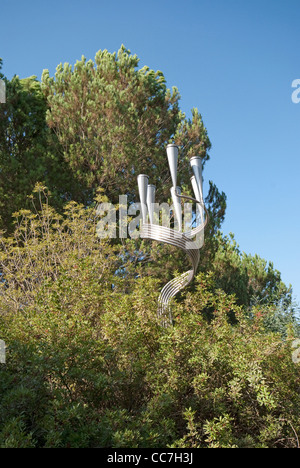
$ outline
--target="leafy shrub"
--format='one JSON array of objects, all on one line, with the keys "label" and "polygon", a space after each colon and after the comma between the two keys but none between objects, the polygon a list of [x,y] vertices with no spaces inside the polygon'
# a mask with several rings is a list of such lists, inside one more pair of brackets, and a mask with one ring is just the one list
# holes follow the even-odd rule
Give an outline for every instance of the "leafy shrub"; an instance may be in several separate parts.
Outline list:
[{"label": "leafy shrub", "polygon": [[156,312],[159,287],[157,280],[148,277],[132,278],[115,274],[123,258],[122,248],[95,237],[95,219],[90,210],[72,202],[66,209],[64,217],[60,217],[45,204],[38,213],[21,212],[13,238],[2,238],[0,258],[3,275],[0,291],[0,335],[7,345],[6,364],[0,366],[0,447],[83,447],[183,447],[293,448],[298,446],[300,397],[299,388],[299,366],[293,362],[291,344],[295,336],[290,328],[285,337],[265,327],[265,317],[257,305],[250,316],[234,297],[217,288],[212,274],[202,273],[197,276],[194,290],[187,293],[180,303],[173,303],[174,326],[166,329],[161,327]]}]

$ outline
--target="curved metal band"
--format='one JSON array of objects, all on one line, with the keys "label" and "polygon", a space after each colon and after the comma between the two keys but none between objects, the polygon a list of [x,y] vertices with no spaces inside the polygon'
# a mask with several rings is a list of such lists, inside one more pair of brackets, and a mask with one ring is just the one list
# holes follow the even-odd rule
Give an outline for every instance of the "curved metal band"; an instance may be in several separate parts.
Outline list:
[{"label": "curved metal band", "polygon": [[[208,213],[204,204],[190,197],[184,196],[180,196],[180,198],[187,198],[200,204],[204,209],[206,213],[205,222],[196,228],[184,233],[176,231],[167,227],[153,224],[144,224],[142,227],[140,237],[145,239],[149,239],[168,244],[177,247],[184,251],[192,264],[192,269],[173,279],[164,286],[159,297],[158,302],[159,303],[158,314],[162,321],[162,325],[165,326],[172,324],[172,316],[169,305],[170,301],[178,292],[189,284],[194,279],[200,259],[200,249],[203,245],[204,241],[204,228],[206,227],[208,220]],[[192,240],[191,239],[196,236],[200,236],[200,239]]]}]

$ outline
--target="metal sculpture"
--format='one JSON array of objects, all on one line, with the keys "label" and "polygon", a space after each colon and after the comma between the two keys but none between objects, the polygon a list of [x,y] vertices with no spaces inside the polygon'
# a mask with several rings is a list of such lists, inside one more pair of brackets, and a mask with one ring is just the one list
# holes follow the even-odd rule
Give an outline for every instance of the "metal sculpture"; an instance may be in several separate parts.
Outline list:
[{"label": "metal sculpture", "polygon": [[[172,324],[173,320],[170,305],[170,301],[178,292],[189,284],[194,278],[200,259],[200,250],[204,243],[204,229],[208,221],[208,214],[203,201],[202,168],[202,160],[199,156],[195,156],[190,159],[190,163],[194,174],[191,181],[195,198],[186,195],[182,195],[179,187],[177,187],[177,168],[179,148],[174,144],[168,144],[166,150],[173,185],[171,189],[171,193],[175,215],[178,225],[178,230],[173,229],[155,223],[154,216],[155,192],[155,186],[149,183],[149,177],[143,173],[138,176],[138,184],[141,207],[142,219],[142,225],[140,235],[141,238],[165,243],[179,248],[185,252],[191,263],[192,268],[178,277],[174,278],[163,287],[158,300],[158,314],[164,327]],[[181,200],[185,199],[195,202],[198,207],[196,218],[196,227],[186,232],[182,232],[182,211]]]}]

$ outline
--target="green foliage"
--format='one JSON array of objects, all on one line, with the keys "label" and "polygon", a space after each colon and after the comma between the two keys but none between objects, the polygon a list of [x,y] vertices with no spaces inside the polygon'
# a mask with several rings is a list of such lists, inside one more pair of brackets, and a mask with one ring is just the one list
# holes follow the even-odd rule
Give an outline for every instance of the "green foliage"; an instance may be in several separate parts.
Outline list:
[{"label": "green foliage", "polygon": [[173,328],[161,329],[157,316],[157,280],[147,277],[133,279],[115,274],[123,260],[123,249],[95,236],[96,217],[92,208],[87,209],[73,201],[67,206],[63,216],[56,213],[43,199],[44,188],[38,185],[37,194],[43,203],[37,212],[22,211],[18,214],[14,237],[2,237],[0,264],[3,272],[0,295],[0,335],[7,345],[6,365],[0,366],[0,447],[64,448],[113,447],[261,448],[296,448],[299,431],[299,366],[292,361],[292,341],[294,336],[289,334],[284,341],[280,334],[269,331],[258,313],[247,315],[243,307],[237,304],[234,297],[217,288],[212,274],[202,273],[198,275],[195,289],[186,295],[180,303],[173,305],[175,323]]},{"label": "green foliage", "polygon": [[[170,201],[170,176],[166,158],[165,147],[172,140],[182,148],[179,157],[179,185],[189,188],[185,191],[191,195],[189,157],[197,154],[202,157],[204,166],[209,159],[210,141],[201,115],[197,109],[193,109],[191,120],[179,108],[180,95],[176,88],[168,89],[162,72],[152,70],[147,67],[138,68],[139,61],[138,57],[122,46],[117,53],[110,53],[106,50],[97,52],[94,62],[83,57],[73,67],[67,63],[58,66],[54,77],[50,77],[49,70],[44,70],[41,86],[48,105],[46,121],[58,139],[64,160],[71,172],[73,177],[85,187],[81,198],[74,194],[71,199],[90,204],[96,188],[101,187],[111,202],[119,204],[119,194],[126,194],[130,203],[138,200],[137,175],[146,172],[157,188],[156,199],[159,203]],[[169,271],[173,271],[184,262],[184,254],[173,249],[166,250],[163,254],[160,247],[138,242],[127,242],[126,264],[127,274],[137,275],[136,271],[132,272],[132,266],[143,265],[144,269],[137,274],[148,275],[155,275],[163,281],[170,279],[165,277],[165,265],[170,265]],[[226,196],[218,190],[214,183],[210,182],[206,204],[210,214],[210,222],[206,234],[206,245],[202,252],[202,263],[204,267],[209,265],[217,247],[213,239],[224,218],[226,207]]]},{"label": "green foliage", "polygon": [[6,79],[7,93],[7,103],[0,106],[0,178],[1,182],[0,205],[1,215],[4,221],[5,225],[9,223],[9,215],[14,211],[21,208],[27,193],[31,193],[33,186],[30,186],[30,180],[33,176],[30,171],[35,161],[37,177],[41,177],[45,168],[43,158],[36,158],[45,148],[42,142],[44,137],[45,125],[45,120],[43,123],[43,113],[45,113],[45,105],[44,100],[39,90],[39,85],[34,76],[23,81],[15,76],[10,83]]},{"label": "green foliage", "polygon": [[258,304],[261,306],[266,305],[272,305],[277,307],[281,307],[285,310],[292,305],[292,288],[288,287],[282,282],[280,272],[275,270],[272,262],[268,262],[257,255],[253,256],[240,251],[239,247],[236,242],[233,235],[225,236],[219,232],[213,239],[217,247],[213,258],[208,268],[214,275],[217,286],[230,294],[234,293],[238,304],[244,305],[250,308]]},{"label": "green foliage", "polygon": [[[111,54],[107,50],[96,52],[95,61],[80,58],[73,67],[66,63],[58,66],[54,77],[50,77],[48,69],[44,71],[41,84],[34,76],[21,81],[17,76],[7,83],[7,104],[0,107],[0,215],[2,219],[0,227],[11,233],[13,228],[12,214],[21,209],[32,209],[30,195],[37,182],[47,186],[52,193],[48,203],[61,213],[64,202],[72,200],[88,206],[92,203],[98,188],[102,186],[110,202],[117,204],[119,195],[126,194],[129,202],[138,200],[136,177],[138,173],[147,171],[152,183],[157,185],[157,202],[167,202],[170,198],[170,176],[166,162],[165,145],[173,140],[182,148],[179,158],[179,185],[190,187],[191,170],[187,162],[189,157],[195,154],[202,156],[204,165],[208,161],[211,144],[200,113],[194,108],[190,120],[179,108],[180,95],[176,88],[168,89],[162,72],[152,70],[147,67],[138,68],[139,59],[122,45],[118,53]],[[147,270],[142,273],[164,278],[162,265],[168,263],[171,271],[185,260],[182,254],[170,250],[160,262],[154,261],[163,257],[158,245],[155,249],[139,242],[127,242],[127,269],[133,265],[145,265],[147,259]],[[202,257],[203,265],[209,265],[216,249],[213,237],[223,221],[226,207],[226,198],[211,181],[206,204],[211,215],[206,244]]]},{"label": "green foliage", "polygon": [[64,150],[64,156],[74,173],[91,188],[99,186],[104,188],[110,199],[118,201],[115,197],[121,193],[130,193],[136,185],[136,176],[146,163],[151,170],[151,175],[160,173],[162,168],[158,154],[162,152],[162,144],[174,133],[178,119],[178,91],[174,89],[173,93],[168,92],[162,72],[155,72],[146,67],[137,71],[138,58],[122,47],[117,54],[110,54],[107,50],[96,53],[95,62],[83,58],[76,62],[73,70],[70,64],[58,65],[55,78],[50,78],[48,70],[43,71],[42,87],[49,106],[47,122],[54,130]]},{"label": "green foliage", "polygon": [[46,124],[46,101],[41,91],[41,85],[35,76],[24,79],[14,76],[11,81],[5,79],[7,92],[6,104],[1,104],[0,109],[0,227],[12,232],[12,213],[23,208],[30,208],[30,202],[27,197],[31,194],[37,182],[47,184],[52,193],[51,203],[57,208],[61,207],[71,190],[77,195],[72,176],[59,151],[57,139]]},{"label": "green foliage", "polygon": [[[172,140],[184,149],[179,157],[180,173],[180,184],[189,186],[191,173],[188,164],[181,164],[194,154],[202,156],[204,164],[209,158],[208,152],[211,144],[201,116],[197,109],[192,109],[192,119],[188,119],[179,107],[180,96],[177,88],[167,89],[163,72],[151,70],[147,67],[138,69],[139,58],[123,46],[117,53],[110,53],[106,50],[97,52],[94,62],[83,57],[73,67],[67,63],[58,66],[54,77],[50,77],[48,70],[44,70],[41,86],[48,105],[47,122],[56,134],[62,149],[64,158],[74,177],[82,182],[86,189],[86,202],[91,201],[95,188],[102,187],[110,200],[117,204],[119,194],[127,194],[130,201],[138,199],[136,177],[147,170],[151,182],[157,185],[157,200],[166,201],[170,196],[169,188],[170,176],[166,163],[165,146]],[[225,194],[220,195],[215,185],[210,191],[208,204],[219,203],[219,197],[224,200]],[[217,220],[217,211],[213,217]]]}]

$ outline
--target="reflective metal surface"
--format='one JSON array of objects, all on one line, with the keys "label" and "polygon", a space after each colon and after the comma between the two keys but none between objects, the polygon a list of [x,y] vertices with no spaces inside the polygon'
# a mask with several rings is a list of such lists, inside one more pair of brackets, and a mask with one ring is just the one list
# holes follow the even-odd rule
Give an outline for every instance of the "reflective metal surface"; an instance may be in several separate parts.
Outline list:
[{"label": "reflective metal surface", "polygon": [[[190,161],[191,167],[194,174],[191,180],[196,199],[182,194],[180,189],[177,185],[177,167],[179,150],[175,144],[171,144],[166,147],[168,161],[173,185],[171,192],[175,213],[175,217],[179,227],[178,230],[156,224],[153,224],[153,207],[155,195],[155,186],[148,183],[149,179],[147,175],[143,174],[138,176],[138,182],[142,213],[143,222],[140,234],[141,238],[165,243],[178,248],[184,251],[190,261],[192,268],[168,282],[163,288],[160,294],[158,302],[158,314],[164,327],[172,324],[173,320],[170,306],[170,302],[175,295],[192,281],[196,273],[200,259],[200,250],[204,243],[204,229],[208,221],[208,213],[203,203],[202,186],[202,159],[198,156],[192,157]],[[196,213],[196,220],[199,224],[197,227],[186,232],[182,232],[182,213],[181,200],[186,199],[194,202],[198,208],[199,214]],[[150,224],[147,223],[149,214]]]},{"label": "reflective metal surface", "polygon": [[[180,232],[163,226],[152,224],[144,224],[140,234],[141,238],[165,243],[179,248],[185,252],[190,261],[192,268],[178,277],[174,278],[163,287],[158,300],[159,305],[158,310],[158,315],[160,316],[162,325],[167,326],[171,324],[173,320],[170,305],[170,301],[178,292],[189,284],[193,279],[196,273],[200,259],[200,249],[204,243],[204,229],[208,220],[208,215],[204,206],[206,213],[205,221],[200,225],[198,227],[187,232]],[[189,197],[181,196],[181,198],[188,198],[194,200]]]}]

